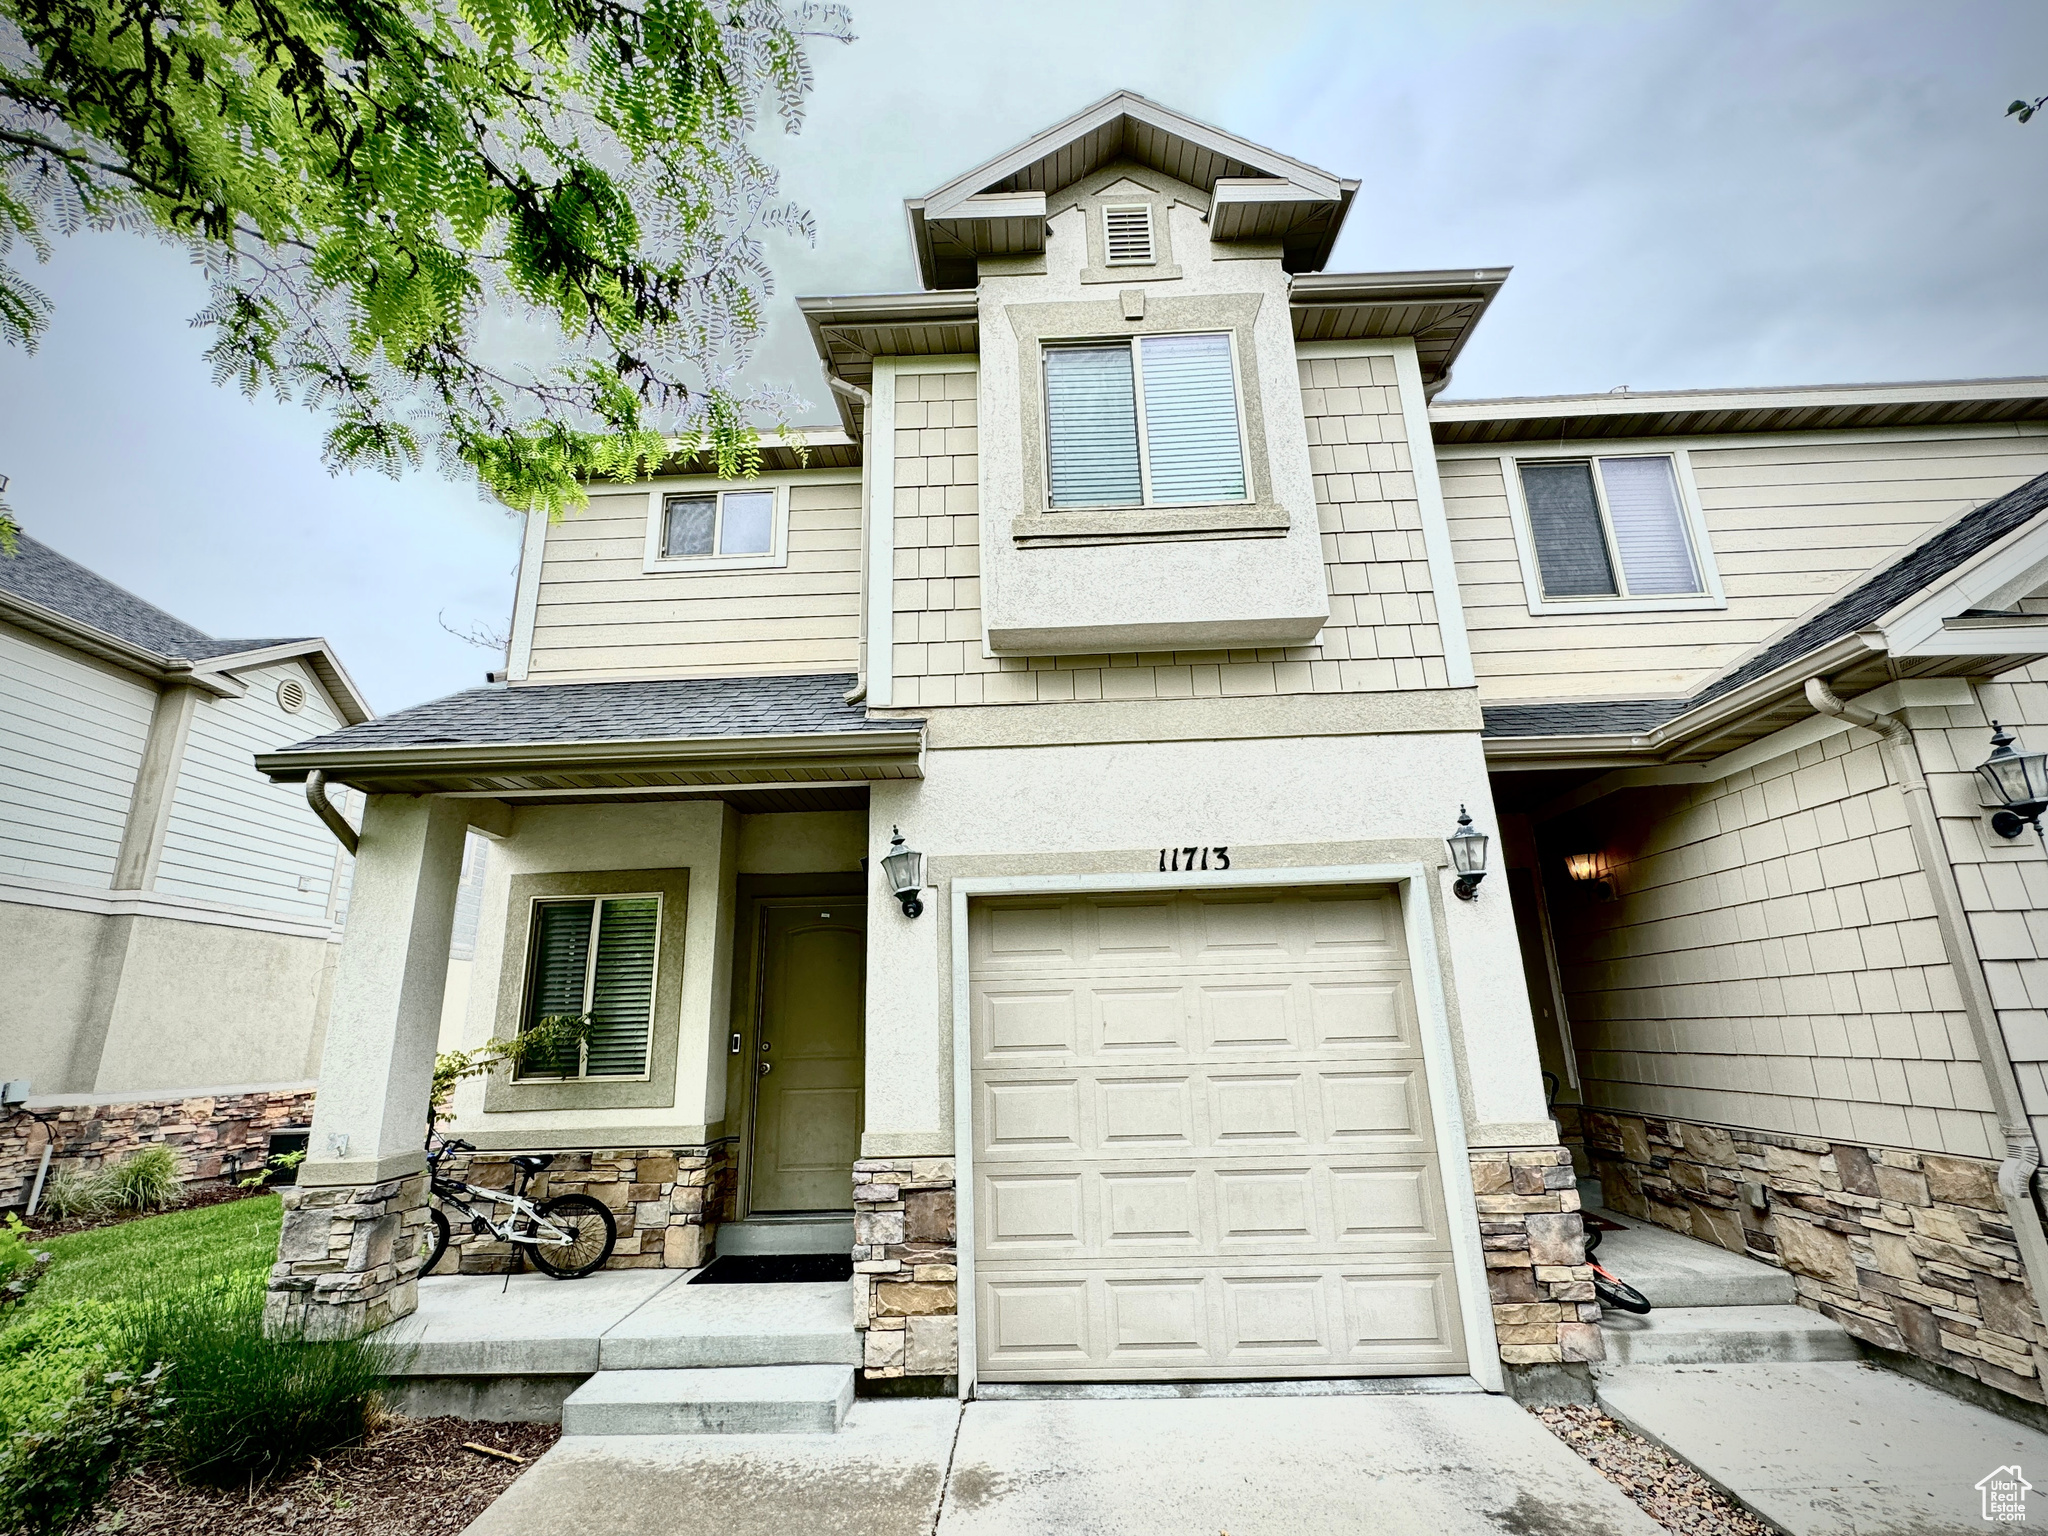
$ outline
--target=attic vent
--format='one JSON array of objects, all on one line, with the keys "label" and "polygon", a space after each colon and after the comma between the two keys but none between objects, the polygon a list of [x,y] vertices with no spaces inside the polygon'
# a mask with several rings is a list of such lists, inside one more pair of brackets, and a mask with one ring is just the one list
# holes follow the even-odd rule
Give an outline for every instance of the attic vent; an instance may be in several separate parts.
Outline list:
[{"label": "attic vent", "polygon": [[1104,208],[1107,261],[1109,265],[1153,264],[1155,260],[1151,205],[1142,205]]},{"label": "attic vent", "polygon": [[286,713],[297,713],[306,703],[306,689],[297,679],[286,679],[278,686],[277,699],[280,706]]}]

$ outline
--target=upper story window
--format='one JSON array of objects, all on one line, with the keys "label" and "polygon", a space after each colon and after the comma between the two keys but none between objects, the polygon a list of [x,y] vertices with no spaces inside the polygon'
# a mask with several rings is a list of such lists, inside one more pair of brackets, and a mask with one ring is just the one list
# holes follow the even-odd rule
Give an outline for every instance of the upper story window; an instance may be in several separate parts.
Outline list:
[{"label": "upper story window", "polygon": [[1044,350],[1049,501],[1053,509],[1158,506],[1246,500],[1246,474],[1232,338],[1225,332],[1144,336],[1092,343],[1049,345]]},{"label": "upper story window", "polygon": [[1691,606],[1720,601],[1700,529],[1689,511],[1672,454],[1522,457],[1513,467],[1527,524],[1524,551],[1532,606]]},{"label": "upper story window", "polygon": [[521,1080],[644,1077],[648,1072],[661,910],[659,895],[626,895],[591,899],[538,901],[534,905],[530,968],[520,1027],[523,1031],[552,1016],[589,1016],[590,1030],[574,1058],[525,1066]]},{"label": "upper story window", "polygon": [[1149,203],[1123,206],[1105,206],[1103,210],[1105,265],[1150,265],[1156,262],[1152,208]]},{"label": "upper story window", "polygon": [[666,559],[724,556],[762,556],[774,552],[776,496],[772,489],[670,495],[665,498],[661,555]]}]

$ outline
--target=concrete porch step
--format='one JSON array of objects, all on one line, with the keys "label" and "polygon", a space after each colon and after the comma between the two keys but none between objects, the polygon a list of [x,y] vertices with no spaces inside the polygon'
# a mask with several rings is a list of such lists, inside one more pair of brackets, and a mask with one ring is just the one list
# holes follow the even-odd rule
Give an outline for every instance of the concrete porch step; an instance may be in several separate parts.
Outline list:
[{"label": "concrete porch step", "polygon": [[596,1364],[600,1373],[722,1367],[843,1366],[860,1363],[860,1335],[855,1331],[853,1292],[851,1282],[746,1285],[671,1285],[603,1334]]},{"label": "concrete porch step", "polygon": [[1765,1306],[1794,1304],[1796,1292],[1790,1273],[1709,1243],[1643,1221],[1604,1210],[1592,1210],[1589,1214],[1622,1224],[1622,1230],[1604,1232],[1595,1258],[1608,1270],[1643,1293],[1655,1307]]},{"label": "concrete porch step", "polygon": [[854,1228],[852,1213],[825,1212],[794,1215],[751,1216],[740,1221],[719,1224],[714,1240],[717,1255],[847,1254],[853,1248]]},{"label": "concrete porch step", "polygon": [[838,1429],[854,1399],[853,1371],[845,1365],[789,1365],[762,1367],[600,1371],[567,1397],[561,1410],[564,1435],[797,1434],[832,1433]]},{"label": "concrete porch step", "polygon": [[1860,1358],[1855,1339],[1837,1323],[1814,1312],[1794,1305],[1675,1307],[1638,1315],[1609,1311],[1600,1323],[1608,1357],[1605,1369],[1638,1365],[1714,1364],[1780,1361],[1846,1361]]}]

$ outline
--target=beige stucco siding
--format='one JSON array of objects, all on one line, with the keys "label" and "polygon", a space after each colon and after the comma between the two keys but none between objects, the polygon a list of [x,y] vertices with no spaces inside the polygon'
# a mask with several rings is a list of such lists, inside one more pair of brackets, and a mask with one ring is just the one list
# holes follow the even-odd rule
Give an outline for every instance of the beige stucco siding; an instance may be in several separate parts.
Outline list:
[{"label": "beige stucco siding", "polygon": [[1580,822],[1553,824],[1544,835],[1549,855],[1596,851],[1608,860],[1616,899],[1602,903],[1567,893],[1552,912],[1586,1102],[1656,1116],[1980,1157],[1999,1147],[1987,1092],[1911,839],[1903,795],[1890,781],[1874,736],[1839,729],[1712,782],[1603,799]]},{"label": "beige stucco siding", "polygon": [[[1477,676],[1490,701],[1582,695],[1650,697],[1686,693],[1747,649],[1818,606],[1914,538],[2048,470],[2048,435],[2029,433],[1948,439],[1817,437],[1809,441],[1690,448],[1691,469],[1728,605],[1713,610],[1531,615],[1499,457],[1441,457],[1440,469]],[[1655,451],[1655,444],[1632,443],[1620,452]]]},{"label": "beige stucco siding", "polygon": [[975,374],[902,372],[896,376],[893,704],[905,707],[1381,691],[1448,686],[1419,509],[1391,355],[1304,358],[1299,367],[1332,614],[1316,646],[1045,657],[983,655],[980,593]]},{"label": "beige stucco siding", "polygon": [[[857,480],[796,478],[788,486],[787,564],[775,568],[651,572],[645,569],[650,501],[648,487],[592,494],[588,509],[549,526],[541,570],[529,678],[553,682],[600,678],[851,671],[858,665],[861,491]],[[685,489],[699,482],[656,482],[656,489]]]},{"label": "beige stucco siding", "polygon": [[10,626],[0,625],[0,874],[105,889],[112,879],[133,789],[157,700],[157,689],[130,676],[61,649]]}]

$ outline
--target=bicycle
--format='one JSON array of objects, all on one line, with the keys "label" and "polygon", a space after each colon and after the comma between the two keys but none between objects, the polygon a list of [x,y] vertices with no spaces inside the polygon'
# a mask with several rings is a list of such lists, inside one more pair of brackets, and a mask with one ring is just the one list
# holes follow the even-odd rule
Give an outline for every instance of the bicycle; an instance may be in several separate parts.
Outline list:
[{"label": "bicycle", "polygon": [[1616,1277],[1593,1258],[1603,1234],[1599,1229],[1588,1225],[1585,1232],[1585,1260],[1593,1272],[1593,1283],[1597,1298],[1602,1305],[1639,1314],[1648,1314],[1652,1309],[1652,1303],[1637,1289]]},{"label": "bicycle", "polygon": [[[524,1196],[533,1178],[553,1164],[553,1154],[521,1154],[509,1159],[515,1171],[513,1186],[506,1190],[486,1188],[444,1176],[440,1165],[455,1152],[475,1152],[474,1144],[443,1137],[437,1151],[431,1131],[426,1145],[431,1196],[459,1210],[476,1234],[495,1238],[531,1252],[535,1265],[554,1279],[577,1279],[598,1270],[610,1256],[616,1241],[616,1224],[608,1208],[588,1194],[568,1193],[537,1204]],[[437,1206],[429,1205],[431,1248],[419,1274],[429,1275],[445,1253],[452,1235],[447,1215]],[[469,1203],[472,1198],[512,1208],[502,1221],[492,1218]]]}]

